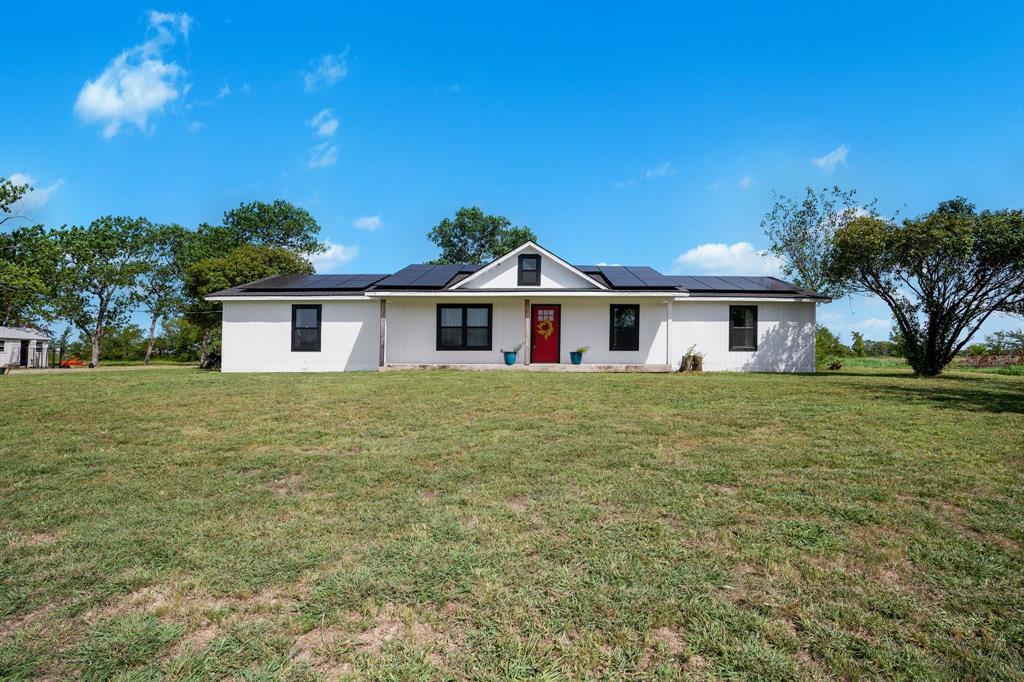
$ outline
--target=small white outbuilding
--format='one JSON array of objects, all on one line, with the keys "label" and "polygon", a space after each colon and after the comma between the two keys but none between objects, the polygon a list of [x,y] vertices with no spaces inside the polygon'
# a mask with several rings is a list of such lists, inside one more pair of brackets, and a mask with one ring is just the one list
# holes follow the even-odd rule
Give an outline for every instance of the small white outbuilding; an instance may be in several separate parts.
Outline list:
[{"label": "small white outbuilding", "polygon": [[0,367],[11,366],[15,367],[38,368],[47,367],[47,362],[49,346],[49,337],[44,333],[36,329],[27,327],[0,327]]}]

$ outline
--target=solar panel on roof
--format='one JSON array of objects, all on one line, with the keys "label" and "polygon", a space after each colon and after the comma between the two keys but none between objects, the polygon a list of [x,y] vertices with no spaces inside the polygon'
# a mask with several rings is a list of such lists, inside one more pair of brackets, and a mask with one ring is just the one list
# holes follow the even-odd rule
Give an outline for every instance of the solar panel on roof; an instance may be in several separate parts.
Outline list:
[{"label": "solar panel on roof", "polygon": [[611,284],[613,288],[642,288],[643,282],[624,267],[620,266],[598,266],[601,273]]},{"label": "solar panel on roof", "polygon": [[410,265],[387,277],[378,282],[378,286],[407,286],[418,277],[423,274],[424,269],[432,266],[426,265]]},{"label": "solar panel on roof", "polygon": [[668,288],[676,286],[674,282],[666,276],[648,266],[626,266],[627,269],[635,276],[647,287],[656,288]]},{"label": "solar panel on roof", "polygon": [[414,281],[411,285],[421,287],[443,287],[459,272],[460,264],[443,264],[434,266]]}]

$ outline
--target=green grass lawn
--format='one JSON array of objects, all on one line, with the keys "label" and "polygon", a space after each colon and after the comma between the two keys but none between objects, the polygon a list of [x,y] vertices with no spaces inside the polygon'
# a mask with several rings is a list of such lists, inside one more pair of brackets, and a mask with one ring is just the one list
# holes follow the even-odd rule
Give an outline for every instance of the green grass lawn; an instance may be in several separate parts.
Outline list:
[{"label": "green grass lawn", "polygon": [[1024,678],[1024,377],[952,372],[934,380],[914,379],[904,368],[861,369],[811,376],[429,372],[314,375],[224,375],[193,370],[22,373],[0,378],[0,678],[118,679],[549,678]]}]

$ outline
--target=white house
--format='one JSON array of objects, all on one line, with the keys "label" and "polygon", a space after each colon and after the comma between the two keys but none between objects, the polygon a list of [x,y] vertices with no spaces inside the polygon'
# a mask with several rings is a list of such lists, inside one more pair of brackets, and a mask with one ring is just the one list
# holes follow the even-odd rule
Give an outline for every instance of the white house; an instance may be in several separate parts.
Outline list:
[{"label": "white house", "polygon": [[49,339],[47,335],[35,329],[24,327],[0,327],[0,367],[11,366],[30,367],[46,367]]},{"label": "white house", "polygon": [[[505,368],[502,351],[521,348],[511,369],[566,369],[624,371],[668,371],[677,368],[688,349],[704,354],[704,369],[812,373],[815,369],[815,306],[825,297],[772,277],[666,276],[647,266],[575,266],[530,241],[486,265],[434,264],[410,265],[393,274],[276,276],[211,294],[207,300],[223,302],[222,368],[223,372],[372,370],[420,367]],[[589,347],[579,367],[572,366],[570,353],[583,345]]]}]

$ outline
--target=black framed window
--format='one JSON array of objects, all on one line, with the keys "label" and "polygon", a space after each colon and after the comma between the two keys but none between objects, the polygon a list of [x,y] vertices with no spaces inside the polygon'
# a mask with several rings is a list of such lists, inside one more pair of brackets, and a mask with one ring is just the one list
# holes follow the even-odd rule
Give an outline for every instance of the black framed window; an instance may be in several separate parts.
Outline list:
[{"label": "black framed window", "polygon": [[492,304],[438,304],[437,309],[437,350],[491,350],[492,342]]},{"label": "black framed window", "polygon": [[541,262],[541,256],[536,254],[521,254],[518,260],[518,285],[523,286],[540,286]]},{"label": "black framed window", "polygon": [[757,349],[757,306],[730,306],[729,315],[730,319],[729,328],[729,351],[753,351]]},{"label": "black framed window", "polygon": [[296,352],[319,352],[321,348],[321,335],[322,305],[315,305],[305,304],[292,306],[292,322],[291,351]]},{"label": "black framed window", "polygon": [[611,304],[610,309],[610,351],[639,351],[639,304]]}]

